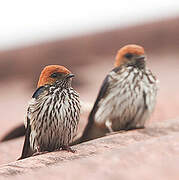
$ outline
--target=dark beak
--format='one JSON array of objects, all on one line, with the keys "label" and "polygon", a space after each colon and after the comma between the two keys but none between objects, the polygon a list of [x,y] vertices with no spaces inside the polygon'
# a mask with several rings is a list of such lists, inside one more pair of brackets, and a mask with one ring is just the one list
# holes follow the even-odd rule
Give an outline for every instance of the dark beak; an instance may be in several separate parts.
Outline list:
[{"label": "dark beak", "polygon": [[68,74],[67,76],[66,74],[66,79],[67,79],[71,78],[75,76],[74,74]]},{"label": "dark beak", "polygon": [[145,56],[143,55],[139,55],[141,56],[138,56],[134,59],[139,60],[144,60],[145,58]]}]

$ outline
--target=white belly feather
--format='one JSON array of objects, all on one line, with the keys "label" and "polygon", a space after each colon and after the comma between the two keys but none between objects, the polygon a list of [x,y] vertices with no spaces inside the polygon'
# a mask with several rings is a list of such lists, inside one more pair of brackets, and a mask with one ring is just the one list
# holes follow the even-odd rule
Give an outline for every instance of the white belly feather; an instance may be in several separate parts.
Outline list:
[{"label": "white belly feather", "polygon": [[[157,90],[156,81],[152,75],[149,80],[146,75],[146,74],[136,69],[129,74],[131,67],[128,67],[122,74],[118,74],[112,71],[110,72],[110,76],[109,78],[110,84],[108,88],[108,93],[105,98],[101,99],[98,105],[98,109],[96,113],[94,118],[95,122],[99,125],[104,125],[108,121],[112,123],[112,129],[117,130],[124,128],[126,125],[126,123],[131,123],[131,126],[138,126],[136,125],[143,126],[146,119],[148,119],[154,108]],[[147,70],[146,73],[151,74],[151,72]],[[144,100],[144,92],[146,96],[146,100]]]}]

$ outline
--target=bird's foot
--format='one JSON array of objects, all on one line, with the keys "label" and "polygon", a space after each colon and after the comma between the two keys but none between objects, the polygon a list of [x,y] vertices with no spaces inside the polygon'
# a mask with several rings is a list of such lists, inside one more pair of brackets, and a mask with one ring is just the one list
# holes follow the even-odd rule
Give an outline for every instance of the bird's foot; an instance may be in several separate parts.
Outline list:
[{"label": "bird's foot", "polygon": [[138,127],[134,127],[126,128],[125,131],[132,130],[138,130],[146,128],[144,126],[140,126]]},{"label": "bird's foot", "polygon": [[42,152],[39,151],[32,154],[34,155],[31,156],[35,156],[44,154],[48,153],[48,151],[44,151]]},{"label": "bird's foot", "polygon": [[108,119],[105,123],[106,128],[108,129],[109,133],[113,133],[114,131],[112,128],[112,122],[109,120]]},{"label": "bird's foot", "polygon": [[65,150],[69,152],[75,153],[77,151],[68,146],[64,146],[60,149]]},{"label": "bird's foot", "polygon": [[106,135],[112,135],[120,133],[123,133],[127,131],[123,130],[118,130],[120,131],[115,131],[107,133]]}]

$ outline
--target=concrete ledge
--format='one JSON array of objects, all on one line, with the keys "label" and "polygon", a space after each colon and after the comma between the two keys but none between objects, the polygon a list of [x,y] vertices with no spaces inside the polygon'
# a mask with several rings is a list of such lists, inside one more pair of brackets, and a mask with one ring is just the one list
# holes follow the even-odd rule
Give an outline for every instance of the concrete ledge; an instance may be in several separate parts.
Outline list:
[{"label": "concrete ledge", "polygon": [[[135,130],[122,133],[118,133],[94,140],[74,146],[77,151],[75,154],[62,151],[49,153],[33,157],[3,165],[0,166],[0,177],[25,178],[34,179],[36,174],[44,179],[51,177],[58,179],[63,179],[66,177],[82,179],[90,179],[103,178],[116,179],[118,175],[122,175],[128,179],[132,178],[135,179],[145,177],[150,174],[151,176],[156,178],[154,175],[158,177],[167,177],[172,179],[179,178],[178,166],[179,160],[179,120],[172,120],[154,124],[142,130]],[[129,173],[130,171],[134,173],[133,175]],[[106,172],[109,176],[105,176]]]}]

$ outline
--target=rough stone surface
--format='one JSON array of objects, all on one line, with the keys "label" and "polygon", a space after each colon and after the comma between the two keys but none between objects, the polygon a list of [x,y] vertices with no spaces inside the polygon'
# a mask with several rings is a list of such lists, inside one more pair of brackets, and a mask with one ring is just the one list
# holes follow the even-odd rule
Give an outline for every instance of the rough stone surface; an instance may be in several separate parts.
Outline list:
[{"label": "rough stone surface", "polygon": [[175,133],[177,134],[169,135],[164,137],[160,137],[155,139],[146,140],[145,142],[141,142],[132,144],[126,147],[116,148],[100,152],[97,154],[86,157],[88,158],[81,157],[81,159],[75,159],[70,162],[66,163],[60,163],[55,165],[55,167],[41,169],[37,172],[22,175],[20,178],[29,178],[38,179],[43,176],[45,180],[51,178],[56,179],[118,179],[131,179],[135,180],[140,179],[145,179],[152,180],[150,179],[166,180],[170,179],[174,180],[178,180],[179,176],[178,166],[179,160],[179,152],[178,154],[179,146],[179,142],[174,139],[179,137],[179,133]]},{"label": "rough stone surface", "polygon": [[73,178],[84,179],[95,179],[99,178],[110,179],[118,179],[118,177],[122,177],[125,179],[150,179],[153,177],[157,177],[157,179],[175,179],[179,178],[179,174],[177,166],[179,162],[179,120],[172,120],[164,122],[155,123],[151,126],[141,130],[136,130],[125,132],[117,133],[101,138],[74,146],[77,152],[75,153],[71,153],[63,151],[49,153],[6,164],[0,166],[0,179],[5,177],[17,179],[30,178],[37,179],[41,177],[45,179],[51,178],[56,179],[69,179]]}]

